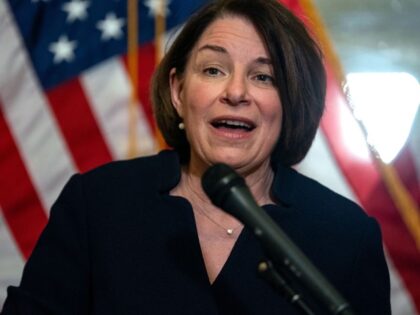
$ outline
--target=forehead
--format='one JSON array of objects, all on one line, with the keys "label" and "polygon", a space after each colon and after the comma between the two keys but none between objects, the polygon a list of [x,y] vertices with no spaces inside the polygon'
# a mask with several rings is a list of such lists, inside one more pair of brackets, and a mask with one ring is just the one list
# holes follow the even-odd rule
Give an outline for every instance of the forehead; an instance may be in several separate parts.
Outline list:
[{"label": "forehead", "polygon": [[208,44],[215,45],[219,45],[226,49],[228,52],[236,48],[245,49],[261,56],[268,56],[266,46],[261,36],[252,23],[246,18],[234,15],[227,15],[216,19],[216,20],[209,24],[200,37],[194,48],[195,50],[199,49],[203,46]]}]

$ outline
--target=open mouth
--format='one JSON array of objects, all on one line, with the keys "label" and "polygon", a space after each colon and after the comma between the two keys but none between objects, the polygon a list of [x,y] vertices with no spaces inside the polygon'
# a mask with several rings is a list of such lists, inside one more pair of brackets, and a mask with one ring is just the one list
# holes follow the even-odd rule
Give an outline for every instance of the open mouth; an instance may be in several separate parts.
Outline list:
[{"label": "open mouth", "polygon": [[222,119],[216,119],[211,122],[212,126],[218,129],[222,129],[222,128],[226,129],[237,130],[251,131],[255,128],[255,124],[251,122],[243,120]]}]

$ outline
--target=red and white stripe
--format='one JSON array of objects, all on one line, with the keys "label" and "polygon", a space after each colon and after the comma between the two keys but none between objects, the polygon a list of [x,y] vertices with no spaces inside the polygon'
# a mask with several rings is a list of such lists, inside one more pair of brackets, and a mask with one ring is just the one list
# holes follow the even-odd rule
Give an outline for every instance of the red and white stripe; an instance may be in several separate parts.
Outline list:
[{"label": "red and white stripe", "polygon": [[19,281],[23,267],[24,261],[21,253],[15,245],[14,241],[12,240],[12,236],[2,214],[1,207],[0,210],[0,255],[1,259],[0,266],[0,311],[1,309],[1,305],[4,300],[6,296],[6,290],[8,286],[13,285],[17,285]]},{"label": "red and white stripe", "polygon": [[75,171],[75,167],[64,141],[47,99],[43,93],[32,67],[29,57],[26,52],[23,42],[5,1],[0,1],[0,20],[2,24],[0,28],[0,45],[1,49],[0,68],[0,100],[3,117],[9,127],[9,131],[27,171],[34,189],[37,193],[44,209],[48,209],[58,194],[69,175]]},{"label": "red and white stripe", "polygon": [[[0,175],[0,307],[3,303],[6,284],[17,284],[21,274],[24,261],[29,255],[40,233],[47,221],[49,210],[68,178],[75,172],[82,172],[109,161],[126,157],[128,148],[129,103],[131,95],[131,89],[124,59],[115,58],[98,65],[86,72],[81,76],[45,93],[36,76],[29,57],[6,2],[0,0]],[[136,115],[136,132],[141,154],[152,154],[157,148],[149,119],[139,104]]]},{"label": "red and white stripe", "polygon": [[[129,137],[127,136],[129,132],[129,122],[128,107],[130,103],[131,91],[131,86],[126,67],[120,58],[113,58],[88,71],[83,75],[81,80],[100,129],[104,135],[108,146],[111,150],[114,159],[122,159],[127,157],[127,152]],[[136,137],[139,142],[139,155],[147,155],[157,151],[156,143],[154,139],[154,135],[142,106],[138,103],[137,110]]]}]

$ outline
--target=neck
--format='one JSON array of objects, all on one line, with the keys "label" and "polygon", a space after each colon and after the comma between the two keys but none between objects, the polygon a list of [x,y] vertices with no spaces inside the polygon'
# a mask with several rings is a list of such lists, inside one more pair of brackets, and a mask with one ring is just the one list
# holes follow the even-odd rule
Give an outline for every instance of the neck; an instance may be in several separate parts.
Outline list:
[{"label": "neck", "polygon": [[[203,190],[201,184],[201,177],[209,165],[203,165],[200,167],[195,163],[190,163],[190,164],[182,168],[181,180],[174,190],[173,189],[174,194],[178,194],[185,197],[193,203],[198,202],[207,208],[215,208]],[[257,202],[261,206],[270,203],[274,203],[271,197],[270,192],[274,176],[274,174],[269,162],[268,162],[253,170],[239,168],[234,170],[244,178],[252,194]]]},{"label": "neck", "polygon": [[246,173],[237,172],[242,176],[243,176],[249,188],[257,203],[261,206],[265,204],[274,203],[274,202],[271,196],[271,188],[274,177],[274,173],[271,167],[269,161],[254,171],[244,172]]},{"label": "neck", "polygon": [[187,199],[191,204],[195,216],[197,228],[200,237],[205,237],[210,238],[220,234],[214,232],[216,231],[224,230],[222,236],[230,238],[233,237],[235,238],[239,235],[242,225],[237,219],[213,205],[210,200],[201,188],[201,177],[189,172],[185,169],[183,169],[180,183],[171,192],[171,194],[181,196]]},{"label": "neck", "polygon": [[[236,239],[242,229],[242,224],[234,217],[215,206],[212,203],[203,190],[201,184],[201,178],[206,168],[199,169],[195,168],[190,164],[189,166],[182,168],[181,179],[179,183],[171,192],[172,195],[176,195],[184,197],[191,203],[194,213],[198,232],[200,237],[213,238],[221,233],[214,233],[216,231],[224,230],[223,237],[232,238]],[[273,180],[273,172],[270,167],[265,171],[251,172],[246,175],[245,179],[254,197],[259,205],[267,204],[272,202],[269,194],[271,185]]]}]

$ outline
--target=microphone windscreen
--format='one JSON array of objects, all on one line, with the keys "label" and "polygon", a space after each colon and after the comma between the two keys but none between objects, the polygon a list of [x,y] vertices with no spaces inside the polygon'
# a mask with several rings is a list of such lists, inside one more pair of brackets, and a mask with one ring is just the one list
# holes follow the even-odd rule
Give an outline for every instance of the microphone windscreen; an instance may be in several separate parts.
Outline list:
[{"label": "microphone windscreen", "polygon": [[221,208],[232,187],[237,186],[245,186],[245,182],[243,178],[227,165],[222,163],[218,163],[208,168],[202,177],[201,181],[203,189],[213,203],[217,206]]}]

